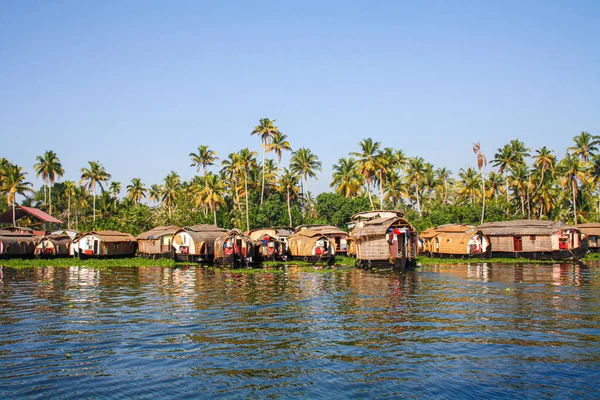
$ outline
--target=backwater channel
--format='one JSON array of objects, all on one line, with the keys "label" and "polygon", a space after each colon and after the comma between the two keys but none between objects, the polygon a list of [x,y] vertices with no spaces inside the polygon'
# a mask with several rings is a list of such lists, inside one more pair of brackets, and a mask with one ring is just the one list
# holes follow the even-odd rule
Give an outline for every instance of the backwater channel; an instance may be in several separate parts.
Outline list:
[{"label": "backwater channel", "polygon": [[421,267],[405,273],[375,272],[351,268],[282,267],[278,270],[230,270],[197,266],[181,268],[153,267],[94,268],[78,267],[0,268],[0,398],[48,399],[115,398],[380,398],[600,398],[600,263],[580,264],[519,265],[482,263]]}]

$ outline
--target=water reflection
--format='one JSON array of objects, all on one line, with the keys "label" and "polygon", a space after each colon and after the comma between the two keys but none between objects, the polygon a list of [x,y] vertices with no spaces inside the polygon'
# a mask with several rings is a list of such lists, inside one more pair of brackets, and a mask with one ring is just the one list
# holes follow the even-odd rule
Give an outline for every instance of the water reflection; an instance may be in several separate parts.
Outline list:
[{"label": "water reflection", "polygon": [[65,398],[102,397],[202,397],[425,397],[599,397],[594,381],[600,371],[600,313],[598,264],[510,265],[485,262],[420,268],[406,273],[372,272],[355,269],[307,270],[291,266],[278,271],[253,271],[205,268],[201,266],[178,268],[130,268],[96,269],[83,267],[14,269],[0,267],[0,397],[61,397]]}]

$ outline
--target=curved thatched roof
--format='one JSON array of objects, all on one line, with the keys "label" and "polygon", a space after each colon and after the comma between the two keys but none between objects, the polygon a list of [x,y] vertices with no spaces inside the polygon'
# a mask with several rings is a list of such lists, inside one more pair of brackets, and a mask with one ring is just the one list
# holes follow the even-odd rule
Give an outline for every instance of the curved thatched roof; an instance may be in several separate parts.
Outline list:
[{"label": "curved thatched roof", "polygon": [[394,225],[402,225],[408,227],[412,232],[416,229],[405,219],[401,217],[395,216],[393,217],[381,218],[377,218],[359,223],[352,231],[352,237],[356,238],[360,238],[372,236],[384,235],[389,228]]},{"label": "curved thatched roof", "polygon": [[112,242],[136,242],[136,239],[130,234],[116,231],[108,230],[102,231],[93,231],[87,232],[81,235],[74,239],[75,242],[86,236],[91,235],[98,237],[101,241],[109,243]]},{"label": "curved thatched roof", "polygon": [[600,236],[600,223],[584,223],[582,224],[577,224],[576,227],[580,229],[582,233],[586,234],[587,235]]},{"label": "curved thatched roof", "polygon": [[404,217],[404,213],[400,211],[390,210],[374,210],[372,211],[367,211],[354,214],[351,218],[352,221],[363,220],[368,220],[382,218],[386,218],[397,217],[401,218]]},{"label": "curved thatched roof", "polygon": [[273,227],[269,228],[261,228],[255,229],[245,232],[245,235],[256,241],[261,240],[266,236],[269,236],[273,238],[287,237],[291,236],[294,232],[293,233],[293,228],[283,227]]},{"label": "curved thatched roof", "polygon": [[158,239],[165,235],[173,235],[182,228],[172,225],[168,225],[166,226],[162,226],[156,227],[148,231],[144,232],[140,234],[135,238],[138,240],[145,240]]},{"label": "curved thatched roof", "polygon": [[556,232],[568,229],[574,229],[579,231],[578,227],[567,225],[562,222],[531,220],[515,220],[513,221],[490,222],[482,224],[478,227],[485,235],[492,236],[510,236],[533,235],[550,235]]},{"label": "curved thatched roof", "polygon": [[297,227],[298,231],[301,231],[309,229],[320,232],[325,235],[348,235],[348,233],[335,226],[331,225],[303,225],[305,226],[301,226]]}]

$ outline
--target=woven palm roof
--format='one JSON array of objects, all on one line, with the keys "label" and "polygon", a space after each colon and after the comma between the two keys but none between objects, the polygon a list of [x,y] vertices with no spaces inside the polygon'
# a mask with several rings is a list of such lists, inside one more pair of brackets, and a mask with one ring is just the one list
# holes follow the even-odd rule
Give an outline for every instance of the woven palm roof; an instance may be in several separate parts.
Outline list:
[{"label": "woven palm roof", "polygon": [[176,233],[181,228],[177,226],[171,225],[165,226],[159,226],[152,229],[148,231],[142,233],[137,236],[136,239],[139,240],[157,239],[165,235],[172,235]]},{"label": "woven palm roof", "polygon": [[533,220],[515,220],[513,221],[490,222],[482,224],[478,227],[485,235],[496,236],[509,236],[532,235],[550,235],[556,232],[571,229],[580,230],[576,227],[567,225],[565,223],[561,222]]},{"label": "woven palm roof", "polygon": [[131,234],[125,233],[109,230],[102,231],[94,231],[88,232],[82,235],[77,239],[80,239],[86,236],[91,235],[95,236],[99,238],[104,242],[121,242],[128,241],[135,242],[136,240]]}]

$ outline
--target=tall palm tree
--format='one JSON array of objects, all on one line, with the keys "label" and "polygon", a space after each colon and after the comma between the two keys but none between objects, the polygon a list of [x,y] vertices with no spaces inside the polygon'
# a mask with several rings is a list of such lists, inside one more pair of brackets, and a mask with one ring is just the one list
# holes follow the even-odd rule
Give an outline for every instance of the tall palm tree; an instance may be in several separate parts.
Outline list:
[{"label": "tall palm tree", "polygon": [[329,187],[335,188],[335,192],[341,194],[345,197],[356,197],[361,193],[362,179],[361,175],[358,172],[355,167],[356,160],[350,156],[349,158],[340,158],[337,164],[333,165],[333,180]]},{"label": "tall palm tree", "polygon": [[582,162],[584,163],[588,162],[590,158],[598,151],[598,147],[600,144],[600,137],[591,134],[587,132],[583,131],[578,135],[573,138],[575,145],[567,148],[567,150],[572,150],[574,155],[580,156]]},{"label": "tall palm tree", "polygon": [[395,156],[393,149],[387,147],[380,151],[379,151],[375,158],[375,166],[376,170],[375,174],[377,181],[379,185],[379,198],[381,206],[383,208],[384,194],[384,190],[383,190],[386,178],[390,171],[394,170]]},{"label": "tall palm tree", "polygon": [[278,173],[283,153],[283,151],[291,151],[292,149],[290,144],[287,140],[288,135],[281,133],[283,132],[276,131],[271,139],[271,142],[267,144],[267,152],[273,151],[277,158],[277,167],[276,169]]},{"label": "tall palm tree", "polygon": [[172,209],[174,205],[178,191],[181,187],[181,178],[175,171],[171,171],[165,178],[163,187],[162,202],[167,206],[169,218],[169,223],[173,222],[172,221]]},{"label": "tall palm tree", "polygon": [[466,169],[461,169],[458,174],[460,181],[460,187],[457,193],[460,199],[464,200],[468,199],[470,205],[482,194],[480,190],[481,188],[477,175],[477,171],[473,167],[469,167]]},{"label": "tall palm tree", "polygon": [[352,152],[351,155],[357,157],[357,169],[360,174],[362,174],[365,180],[365,185],[367,190],[367,194],[372,210],[374,206],[371,194],[371,188],[373,180],[375,176],[377,165],[377,157],[379,153],[380,142],[374,142],[372,138],[366,138],[358,143],[361,149],[361,152]]},{"label": "tall palm tree", "polygon": [[236,166],[236,171],[243,171],[244,177],[245,198],[246,210],[246,226],[247,230],[250,230],[249,217],[248,184],[248,176],[250,168],[256,165],[256,152],[250,151],[247,147],[238,152],[238,154],[235,158]]},{"label": "tall palm tree", "polygon": [[[498,173],[502,176],[507,176],[507,172],[512,168],[513,168],[519,163],[517,155],[515,149],[510,145],[508,144],[503,147],[495,154],[494,158],[491,162],[492,166],[498,167]],[[505,191],[507,201],[509,201],[509,179],[505,179],[505,186],[506,184]]]},{"label": "tall palm tree", "polygon": [[576,199],[578,188],[578,182],[586,179],[586,175],[587,163],[583,162],[574,154],[567,153],[566,155],[559,164],[559,169],[562,177],[561,181],[561,185],[566,188],[567,187],[571,188],[572,196],[573,212],[574,224],[577,224],[577,210]]},{"label": "tall palm tree", "polygon": [[435,172],[437,179],[441,182],[443,190],[442,199],[442,204],[446,204],[448,195],[448,186],[452,184],[452,180],[451,175],[452,175],[452,171],[445,167],[441,167],[443,168],[438,168]]},{"label": "tall palm tree", "polygon": [[155,201],[155,206],[159,202],[163,195],[163,189],[161,185],[157,184],[152,184],[148,192],[148,197],[150,201]]},{"label": "tall palm tree", "polygon": [[34,166],[37,177],[42,176],[45,188],[44,192],[45,196],[45,203],[46,201],[46,188],[49,192],[49,214],[52,214],[52,186],[57,178],[59,178],[64,175],[64,170],[60,161],[55,152],[51,150],[47,150],[43,156],[37,156],[37,162]]},{"label": "tall palm tree", "polygon": [[502,194],[504,191],[504,187],[503,187],[505,179],[502,175],[495,171],[491,171],[487,176],[487,182],[486,197],[492,200],[497,196]]},{"label": "tall palm tree", "polygon": [[7,204],[12,205],[13,225],[16,225],[15,211],[16,195],[20,194],[24,196],[25,192],[32,191],[30,182],[25,182],[25,177],[27,173],[23,171],[22,167],[12,164],[4,165],[1,190],[7,197]]},{"label": "tall palm tree", "polygon": [[195,201],[196,205],[203,204],[207,204],[213,213],[214,220],[214,224],[217,225],[217,217],[216,210],[219,205],[225,205],[226,203],[224,196],[226,188],[224,182],[220,176],[209,172],[197,185],[194,185],[195,197]]},{"label": "tall palm tree", "polygon": [[189,166],[195,166],[198,172],[200,171],[200,168],[203,168],[203,173],[205,177],[207,173],[207,167],[215,164],[215,161],[219,160],[217,154],[214,150],[210,150],[207,145],[199,145],[197,153],[190,153],[189,155],[193,163]]},{"label": "tall palm tree", "polygon": [[96,215],[96,187],[98,184],[103,192],[104,190],[101,182],[106,182],[111,179],[111,175],[107,172],[104,166],[98,161],[88,161],[89,167],[85,167],[81,169],[81,182],[84,182],[88,190],[92,189],[93,195],[93,222],[95,225]]},{"label": "tall palm tree", "polygon": [[310,149],[306,148],[301,148],[294,152],[293,151],[290,163],[290,170],[304,178],[305,185],[303,187],[303,194],[308,194],[308,185],[307,181],[308,177],[316,178],[316,171],[322,171],[322,164],[316,155],[312,153]]},{"label": "tall palm tree", "polygon": [[120,194],[121,188],[121,182],[116,181],[112,181],[109,186],[109,192],[113,197],[113,209],[115,213],[116,211],[118,200],[118,195]]},{"label": "tall palm tree", "polygon": [[69,229],[71,226],[70,219],[71,197],[75,195],[76,184],[75,182],[70,180],[66,180],[64,183],[64,194],[67,195],[67,216],[68,223],[67,225]]},{"label": "tall palm tree", "polygon": [[[530,184],[530,178],[531,172],[527,166],[523,163],[519,163],[512,167],[510,171],[511,173],[509,178],[510,180],[510,185],[512,188],[514,193],[519,197],[521,205],[521,212],[524,217],[526,215],[525,206],[527,202],[526,199]],[[519,213],[516,210],[515,214]]]},{"label": "tall palm tree", "polygon": [[529,153],[530,149],[526,147],[524,143],[518,139],[512,139],[509,144],[513,151],[515,155],[516,161],[518,163],[525,163],[525,157],[529,157]]},{"label": "tall palm tree", "polygon": [[299,191],[298,184],[300,176],[289,169],[285,167],[279,180],[279,190],[286,193],[286,198],[289,220],[289,226],[293,226],[291,208],[291,197],[297,195]]},{"label": "tall palm tree", "polygon": [[148,190],[143,183],[140,178],[133,178],[130,184],[128,184],[126,188],[127,190],[128,198],[132,200],[135,204],[139,203],[142,199],[146,197]]},{"label": "tall palm tree", "polygon": [[482,192],[482,206],[481,225],[484,221],[485,209],[485,200],[486,196],[485,195],[486,191],[485,186],[485,179],[484,174],[483,167],[487,165],[487,159],[484,154],[481,150],[481,147],[479,141],[473,145],[473,151],[477,158],[477,165],[481,175]]},{"label": "tall palm tree", "polygon": [[540,188],[545,182],[545,173],[549,170],[554,170],[556,163],[556,158],[552,150],[550,150],[545,146],[544,146],[536,151],[536,155],[534,157],[534,167],[540,171],[541,175],[539,186],[534,191],[533,195],[535,195]]},{"label": "tall palm tree", "polygon": [[400,176],[397,171],[393,171],[389,174],[385,184],[385,194],[384,201],[391,202],[394,209],[396,209],[398,204],[403,198],[408,196],[408,192],[406,183]]},{"label": "tall palm tree", "polygon": [[278,127],[274,125],[276,120],[271,120],[268,118],[263,118],[259,120],[259,125],[256,126],[250,135],[255,135],[260,136],[262,143],[262,147],[263,151],[262,156],[262,165],[263,167],[262,180],[261,199],[260,204],[262,207],[264,196],[264,174],[265,156],[267,149],[268,145],[273,137],[274,137],[275,133],[279,131]]},{"label": "tall palm tree", "polygon": [[422,216],[422,212],[420,198],[421,183],[426,168],[424,159],[421,157],[415,157],[410,159],[409,159],[407,167],[407,181],[412,188],[414,188],[414,192],[416,196],[417,206],[419,216]]}]

